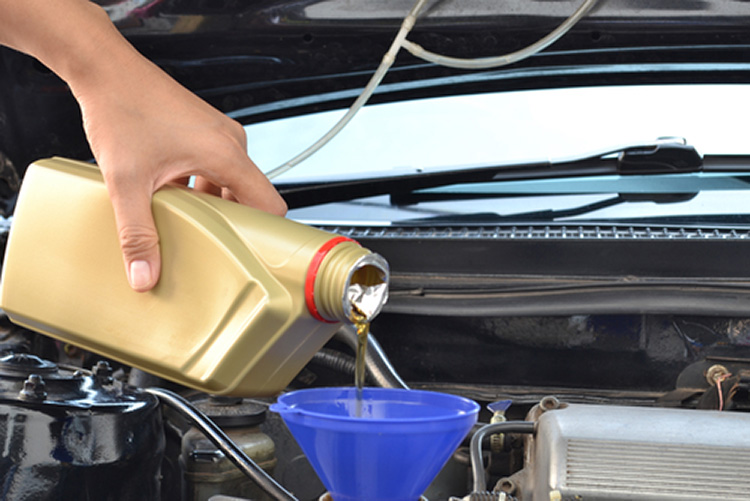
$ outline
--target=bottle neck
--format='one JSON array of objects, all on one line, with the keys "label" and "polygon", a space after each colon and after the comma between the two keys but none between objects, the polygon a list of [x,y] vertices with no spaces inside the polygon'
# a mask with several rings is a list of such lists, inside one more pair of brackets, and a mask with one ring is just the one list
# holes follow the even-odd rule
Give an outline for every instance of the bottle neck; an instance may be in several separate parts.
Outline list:
[{"label": "bottle neck", "polygon": [[379,313],[388,297],[389,268],[386,261],[381,256],[361,247],[351,239],[333,239],[320,249],[324,254],[317,264],[314,259],[308,274],[306,297],[311,314],[320,320],[330,322],[350,322],[355,314],[362,317],[369,322]]}]

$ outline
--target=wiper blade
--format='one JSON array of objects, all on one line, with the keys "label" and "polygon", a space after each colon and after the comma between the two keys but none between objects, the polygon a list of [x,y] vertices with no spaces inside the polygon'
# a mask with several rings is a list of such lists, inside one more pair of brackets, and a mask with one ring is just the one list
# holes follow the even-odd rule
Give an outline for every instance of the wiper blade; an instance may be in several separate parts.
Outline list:
[{"label": "wiper blade", "polygon": [[621,204],[634,202],[669,203],[676,203],[689,201],[696,197],[698,193],[666,194],[649,193],[645,194],[617,194],[616,196],[578,206],[562,209],[544,209],[535,211],[505,214],[489,213],[450,214],[431,217],[400,221],[399,224],[405,225],[414,224],[420,225],[455,224],[470,222],[475,223],[479,221],[484,224],[497,224],[507,222],[522,223],[549,222],[588,214]]},{"label": "wiper blade", "polygon": [[552,178],[635,174],[640,175],[673,173],[701,172],[705,167],[705,160],[693,147],[683,142],[670,141],[641,146],[636,146],[575,160],[559,162],[541,162],[410,174],[373,178],[350,179],[345,181],[277,184],[278,189],[290,208],[295,208],[380,195],[390,194],[394,205],[412,203],[414,193],[421,190],[454,184],[482,183],[504,181],[548,179]]},{"label": "wiper blade", "polygon": [[620,195],[600,201],[566,209],[547,209],[522,213],[504,214],[489,212],[462,214],[447,214],[430,217],[399,221],[399,225],[446,225],[471,223],[492,224],[498,224],[510,221],[517,223],[532,223],[542,221],[551,222],[561,218],[571,217],[586,214],[627,202],[627,200]]}]

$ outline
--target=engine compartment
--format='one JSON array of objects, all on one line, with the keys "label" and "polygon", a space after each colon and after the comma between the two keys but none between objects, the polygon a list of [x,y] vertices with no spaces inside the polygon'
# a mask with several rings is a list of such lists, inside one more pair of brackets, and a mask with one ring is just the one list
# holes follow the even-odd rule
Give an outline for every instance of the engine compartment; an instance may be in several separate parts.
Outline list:
[{"label": "engine compartment", "polygon": [[[724,231],[699,239],[633,231],[628,240],[579,233],[573,240],[564,231],[519,241],[511,232],[504,237],[483,229],[434,232],[441,238],[375,232],[348,233],[383,254],[392,266],[391,300],[373,322],[367,357],[367,386],[398,387],[453,394],[474,400],[481,406],[479,422],[453,454],[422,497],[432,501],[497,499],[520,500],[745,499],[750,488],[744,482],[750,438],[746,412],[750,407],[750,320],[740,314],[745,300],[745,281],[731,272],[741,268],[743,238]],[[255,467],[300,501],[331,498],[310,463],[279,416],[267,409],[276,399],[221,397],[203,394],[20,327],[3,317],[0,326],[0,351],[11,368],[0,365],[0,387],[4,388],[0,437],[7,437],[2,452],[4,499],[15,499],[35,484],[34,499],[149,499],[166,501],[291,499],[264,486],[235,463],[225,444],[213,442],[185,412],[155,397],[154,388],[176,393],[216,425]],[[344,325],[292,381],[288,390],[352,386],[357,332]],[[42,433],[24,431],[37,413],[49,416]],[[130,492],[97,471],[117,471],[117,482],[146,489]],[[708,248],[716,259],[699,268],[690,266]],[[61,393],[50,391],[57,384],[62,372],[74,390]],[[117,410],[137,404],[152,411],[141,416]],[[81,411],[91,420],[108,419],[102,424],[79,424]],[[677,244],[681,254],[660,277]],[[553,250],[530,255],[524,251],[536,246]],[[576,275],[551,274],[554,264]],[[91,461],[72,454],[83,446]],[[134,431],[151,433],[139,440]]]},{"label": "engine compartment", "polygon": [[[490,423],[494,415],[486,407],[497,400],[511,403],[503,418],[512,422],[527,421],[536,423],[535,436],[506,434],[502,447],[485,443],[488,488],[522,499],[743,499],[748,489],[724,465],[744,455],[746,378],[745,358],[747,352],[743,318],[671,315],[592,315],[474,318],[394,315],[385,313],[376,323],[378,338],[400,375],[414,388],[444,391],[473,398],[483,406],[480,422]],[[574,449],[579,438],[586,437],[588,449]],[[701,477],[704,486],[699,490],[691,481]],[[737,433],[731,431],[731,419],[737,419]],[[578,485],[572,479],[577,472],[581,475]],[[454,454],[453,462],[468,455]],[[408,333],[408,340],[393,333]],[[307,369],[314,370],[315,358]],[[713,439],[713,432],[724,438]],[[712,476],[710,482],[700,475]]]},{"label": "engine compartment", "polygon": [[[744,481],[750,439],[747,415],[750,379],[744,356],[749,322],[743,318],[659,315],[619,315],[471,318],[416,316],[385,313],[374,322],[374,350],[387,354],[386,360],[409,387],[466,396],[481,404],[479,423],[453,455],[424,495],[428,500],[477,499],[563,500],[568,499],[745,499],[748,488]],[[34,360],[0,375],[6,392],[2,408],[7,418],[0,421],[6,441],[2,461],[18,465],[4,470],[5,499],[17,499],[14,489],[23,468],[34,473],[19,485],[50,485],[37,480],[55,478],[58,490],[38,491],[38,499],[87,495],[99,499],[225,500],[275,499],[237,469],[222,449],[203,436],[185,416],[162,404],[157,426],[153,417],[126,418],[114,410],[120,405],[155,401],[146,389],[159,386],[178,392],[222,428],[254,462],[299,499],[318,500],[327,492],[279,416],[267,409],[274,399],[213,397],[177,386],[10,324],[4,320],[1,350],[8,360]],[[124,465],[107,465],[121,472],[136,471],[159,489],[132,495],[111,485],[91,464],[64,456],[72,448],[70,436],[32,438],[23,443],[12,439],[26,417],[40,412],[48,415],[81,444],[91,444],[92,456],[106,461],[116,451],[127,451]],[[348,385],[352,383],[354,353],[346,333],[337,334],[294,380],[290,389]],[[46,397],[34,397],[30,376],[39,372],[48,385],[59,384],[53,370],[62,370],[93,400],[104,394],[105,406],[91,405],[85,410],[90,419],[114,419],[114,424],[76,426],[73,394],[48,392]],[[469,439],[485,424],[499,421],[509,425],[520,422],[533,423],[534,433],[492,433],[483,441],[482,456],[487,492],[472,490],[472,463]],[[395,382],[370,360],[368,385],[393,386]],[[44,464],[37,455],[25,453],[51,441],[53,464]],[[154,438],[133,441],[132,433],[110,438],[110,430],[150,431]],[[494,415],[487,405],[507,401],[508,409]],[[123,473],[126,485],[146,485],[131,473]],[[134,455],[133,442],[147,449]],[[145,453],[152,461],[139,460]]]}]

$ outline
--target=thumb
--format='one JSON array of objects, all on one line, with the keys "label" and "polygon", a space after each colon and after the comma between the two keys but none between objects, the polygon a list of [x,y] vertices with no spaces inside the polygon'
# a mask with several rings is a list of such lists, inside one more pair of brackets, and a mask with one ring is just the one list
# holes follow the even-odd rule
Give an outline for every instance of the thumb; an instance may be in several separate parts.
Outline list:
[{"label": "thumb", "polygon": [[159,240],[151,210],[151,194],[147,192],[125,196],[116,189],[110,192],[126,273],[131,288],[138,292],[144,292],[152,289],[158,281],[160,273],[161,264],[159,248]]}]

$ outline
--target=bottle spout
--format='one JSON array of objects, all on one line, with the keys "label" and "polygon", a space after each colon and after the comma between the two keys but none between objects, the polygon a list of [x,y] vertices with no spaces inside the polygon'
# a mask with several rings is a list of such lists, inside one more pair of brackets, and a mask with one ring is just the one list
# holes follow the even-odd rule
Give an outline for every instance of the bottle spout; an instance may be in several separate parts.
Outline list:
[{"label": "bottle spout", "polygon": [[368,322],[372,321],[381,311],[388,298],[389,284],[389,267],[387,262],[381,255],[370,253],[361,257],[352,268],[346,282],[346,290],[343,296],[343,308],[350,318],[357,316]]},{"label": "bottle spout", "polygon": [[390,275],[389,265],[383,257],[360,246],[356,241],[343,237],[337,237],[326,242],[317,253],[318,259],[313,261],[308,269],[305,287],[306,291],[305,299],[309,310],[313,317],[324,322],[370,322],[381,310],[387,300]]}]

